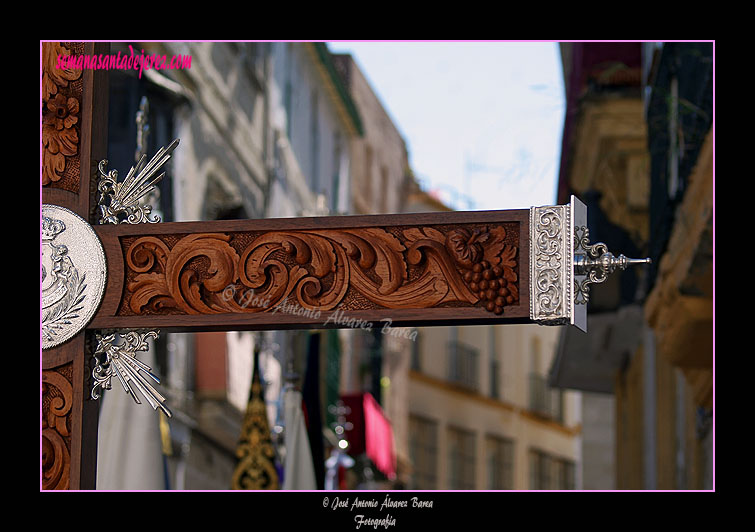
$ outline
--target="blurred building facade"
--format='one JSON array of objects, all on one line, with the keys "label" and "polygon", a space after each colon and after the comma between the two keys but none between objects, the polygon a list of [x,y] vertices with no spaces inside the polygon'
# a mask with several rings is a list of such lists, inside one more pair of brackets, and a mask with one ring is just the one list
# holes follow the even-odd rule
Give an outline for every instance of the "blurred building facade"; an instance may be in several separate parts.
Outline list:
[{"label": "blurred building facade", "polygon": [[567,203],[569,194],[574,194],[587,204],[590,242],[605,242],[612,253],[652,258],[650,266],[618,273],[591,289],[587,336],[572,330],[562,330],[558,353],[549,375],[552,385],[583,391],[583,476],[585,489],[711,489],[712,484],[713,348],[713,43],[562,43],[561,47],[567,103],[559,184],[559,203]]},{"label": "blurred building facade", "polygon": [[[355,397],[372,396],[391,426],[396,466],[390,474],[378,470],[354,439],[355,466],[338,474],[340,488],[483,489],[572,489],[580,487],[581,393],[550,389],[545,378],[556,348],[558,329],[518,326],[460,328],[423,328],[414,335],[345,329],[325,332],[295,331],[164,334],[155,342],[153,366],[161,376],[174,416],[168,421],[139,404],[144,432],[162,439],[142,466],[153,473],[162,460],[162,475],[152,475],[152,484],[135,486],[106,465],[118,462],[128,441],[100,449],[101,485],[114,489],[230,489],[243,417],[249,397],[255,348],[260,352],[260,367],[273,437],[286,435],[281,418],[281,391],[287,383],[301,388],[309,371],[317,375],[324,459],[338,442],[334,429],[339,414],[329,408]],[[125,171],[133,164],[138,125],[135,121],[145,97],[149,104],[146,151],[149,155],[175,138],[182,139],[153,203],[165,221],[207,220],[345,214],[370,214],[450,210],[437,198],[421,189],[412,177],[405,141],[351,56],[330,54],[325,43],[112,43],[116,49],[191,56],[191,69],[163,72],[145,71],[143,79],[121,71],[111,75],[109,149],[110,167]],[[116,416],[101,416],[101,435],[115,432]]]},{"label": "blurred building facade", "polygon": [[401,134],[370,85],[364,74],[350,54],[334,54],[333,59],[339,73],[344,81],[364,123],[364,135],[360,137],[352,137],[349,148],[352,165],[352,200],[354,214],[386,214],[404,212],[406,204],[406,191],[413,181],[410,168],[406,144]]},{"label": "blurred building facade", "polygon": [[547,370],[557,346],[559,330],[535,326],[507,325],[421,329],[410,373],[410,424],[409,442],[413,468],[410,485],[411,489],[560,490],[580,489],[579,479],[581,418],[581,393],[550,388],[547,382]]}]

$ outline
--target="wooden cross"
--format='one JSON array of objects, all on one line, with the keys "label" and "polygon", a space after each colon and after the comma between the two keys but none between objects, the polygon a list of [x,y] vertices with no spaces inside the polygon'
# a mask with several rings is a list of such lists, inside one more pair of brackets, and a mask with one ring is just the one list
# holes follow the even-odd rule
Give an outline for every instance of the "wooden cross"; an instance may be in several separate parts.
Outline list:
[{"label": "wooden cross", "polygon": [[[54,69],[54,57],[72,52],[98,56],[105,43],[73,44],[69,48],[46,42],[43,48],[43,143],[42,230],[43,264],[51,264],[43,273],[43,348],[41,356],[42,404],[42,480],[44,489],[94,489],[96,473],[97,392],[107,381],[98,377],[102,359],[113,346],[106,333],[119,330],[208,331],[337,328],[353,327],[391,329],[416,326],[521,323],[572,324],[584,330],[588,285],[628,261],[589,244],[584,204],[573,198],[571,204],[517,210],[172,223],[104,224],[119,221],[119,190],[149,185],[177,145],[173,144],[120,181],[106,168],[107,72],[98,70],[64,71]],[[75,254],[89,227],[96,238],[87,248],[87,272]],[[102,293],[90,316],[84,316],[89,289],[95,288],[101,275]],[[77,214],[83,221],[82,235],[64,242]],[[61,337],[65,321],[86,321],[68,338]],[[150,174],[140,183],[127,180]],[[141,371],[130,358],[133,372]],[[135,379],[128,385],[141,387]]]}]

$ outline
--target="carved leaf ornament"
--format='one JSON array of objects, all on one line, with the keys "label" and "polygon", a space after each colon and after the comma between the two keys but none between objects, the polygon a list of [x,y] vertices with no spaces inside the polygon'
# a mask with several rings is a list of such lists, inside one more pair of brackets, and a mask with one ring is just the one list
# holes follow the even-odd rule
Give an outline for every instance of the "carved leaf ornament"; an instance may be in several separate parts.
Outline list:
[{"label": "carved leaf ornament", "polygon": [[66,169],[67,158],[76,156],[78,152],[79,135],[76,126],[79,120],[80,103],[78,97],[74,95],[69,85],[80,78],[82,74],[82,70],[58,68],[58,56],[70,56],[72,52],[59,43],[46,43],[42,43],[42,61],[43,65],[42,82],[42,135],[43,153],[42,184],[46,186],[62,179]]},{"label": "carved leaf ornament", "polygon": [[71,382],[70,366],[62,372],[52,370],[42,371],[42,450],[42,483],[43,489],[68,489],[70,485],[70,474],[69,470],[71,437],[70,420],[70,414],[73,403],[73,390]]},{"label": "carved leaf ornament", "polygon": [[424,308],[447,305],[483,306],[492,313],[501,314],[504,307],[518,301],[516,246],[504,243],[506,230],[497,225],[489,230],[485,227],[455,228],[446,234],[432,227],[416,227],[390,232],[381,228],[268,232],[256,235],[248,244],[249,235],[217,233],[194,234],[182,237],[172,244],[155,236],[145,236],[124,244],[126,264],[130,270],[122,313],[145,314],[200,314],[272,312],[285,301],[310,310],[334,310],[348,300],[354,308]]}]

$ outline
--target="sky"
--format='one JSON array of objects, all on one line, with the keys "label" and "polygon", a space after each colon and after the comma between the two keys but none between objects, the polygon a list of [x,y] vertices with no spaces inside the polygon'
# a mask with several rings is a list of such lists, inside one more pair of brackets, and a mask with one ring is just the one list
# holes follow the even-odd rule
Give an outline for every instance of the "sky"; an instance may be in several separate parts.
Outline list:
[{"label": "sky", "polygon": [[557,42],[327,42],[332,53],[350,52],[406,141],[410,165],[426,190],[435,192],[450,205],[461,210],[516,209],[556,203],[556,188],[565,105],[562,68]]}]

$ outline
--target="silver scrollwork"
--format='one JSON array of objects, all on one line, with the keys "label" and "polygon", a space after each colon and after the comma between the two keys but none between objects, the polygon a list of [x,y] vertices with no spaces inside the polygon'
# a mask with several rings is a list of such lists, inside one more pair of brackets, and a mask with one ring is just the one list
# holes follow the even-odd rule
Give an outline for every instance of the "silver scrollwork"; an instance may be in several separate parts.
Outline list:
[{"label": "silver scrollwork", "polygon": [[587,206],[573,195],[568,205],[532,207],[530,211],[530,319],[539,324],[548,325],[570,324],[587,333],[587,307],[590,285],[604,282],[609,274],[617,268],[624,269],[633,264],[649,263],[651,259],[629,259],[623,255],[616,257],[610,253],[604,243],[590,244],[587,226]]},{"label": "silver scrollwork", "polygon": [[148,205],[140,205],[139,200],[153,191],[156,185],[164,176],[164,172],[156,175],[165,163],[171,158],[171,154],[178,144],[180,139],[176,139],[167,147],[162,147],[147,164],[146,155],[142,155],[138,162],[129,172],[123,182],[119,183],[117,170],[106,171],[108,160],[103,160],[97,165],[101,176],[98,186],[100,194],[99,204],[100,212],[100,224],[115,224],[126,223],[131,224],[160,222],[160,218],[151,215],[152,207]]},{"label": "silver scrollwork", "polygon": [[532,249],[531,258],[531,284],[530,313],[532,318],[542,323],[554,324],[563,322],[568,316],[570,298],[569,287],[570,272],[568,266],[569,252],[564,243],[564,233],[568,231],[569,209],[568,205],[531,208],[530,221]]},{"label": "silver scrollwork", "polygon": [[151,367],[136,358],[136,351],[145,351],[149,349],[148,338],[156,339],[159,335],[159,331],[129,331],[124,335],[122,344],[115,344],[117,333],[104,334],[100,333],[95,334],[97,345],[94,352],[96,364],[92,372],[94,383],[91,394],[92,398],[96,400],[100,398],[100,390],[112,390],[112,377],[116,376],[123,386],[126,393],[130,395],[137,404],[142,404],[136,391],[152,406],[153,410],[161,409],[169,418],[173,414],[164,406],[165,398],[150,383],[143,374],[147,375],[159,384],[160,380],[152,371]]}]

